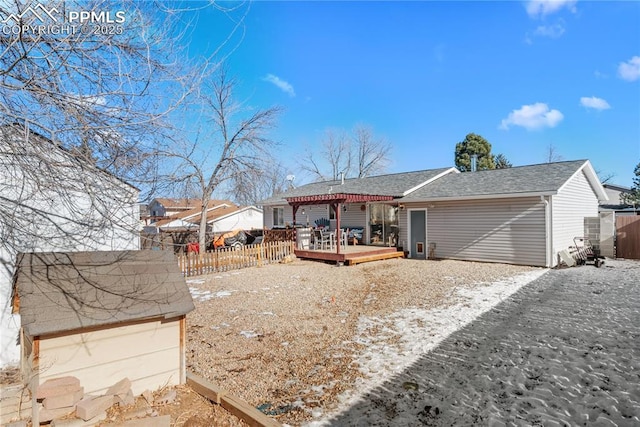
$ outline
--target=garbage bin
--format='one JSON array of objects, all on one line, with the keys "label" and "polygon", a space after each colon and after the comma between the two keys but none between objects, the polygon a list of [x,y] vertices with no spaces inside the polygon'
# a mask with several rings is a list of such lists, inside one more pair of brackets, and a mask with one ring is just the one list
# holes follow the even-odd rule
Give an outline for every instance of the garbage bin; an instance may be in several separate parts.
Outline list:
[{"label": "garbage bin", "polygon": [[310,250],[311,232],[311,228],[296,228],[296,248],[303,250]]}]

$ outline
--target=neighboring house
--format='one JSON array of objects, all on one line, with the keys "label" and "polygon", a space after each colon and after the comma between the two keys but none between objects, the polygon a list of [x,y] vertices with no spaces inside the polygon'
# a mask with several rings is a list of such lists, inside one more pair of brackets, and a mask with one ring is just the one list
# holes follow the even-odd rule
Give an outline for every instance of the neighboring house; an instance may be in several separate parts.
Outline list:
[{"label": "neighboring house", "polygon": [[[306,225],[308,215],[312,226],[316,216],[333,214],[339,219],[341,228],[364,227],[366,244],[402,247],[413,258],[433,257],[555,267],[558,252],[574,244],[573,238],[584,235],[584,218],[598,216],[598,203],[608,198],[588,159],[463,173],[453,168],[404,173],[305,185],[263,202],[265,213],[265,227],[299,224]],[[330,227],[337,226],[337,219]]]},{"label": "neighboring house", "polygon": [[[146,391],[184,383],[186,375],[185,354],[186,314],[195,309],[189,290],[173,253],[166,251],[110,251],[106,252],[27,253],[20,255],[14,279],[13,306],[18,309],[22,318],[22,371],[24,380],[34,396],[37,386],[49,379],[71,375],[79,379],[86,394],[101,395],[118,380],[129,378],[134,396]],[[39,407],[34,405],[33,420],[37,426]]]},{"label": "neighboring house", "polygon": [[[240,207],[229,201],[221,200],[213,200],[209,202],[206,215],[208,231],[216,233],[230,231],[239,228],[246,230],[257,229],[262,228],[263,222],[262,210],[254,206]],[[158,221],[149,226],[145,227],[145,231],[157,232],[158,230],[167,231],[181,231],[198,230],[201,218],[201,208],[196,208],[176,214],[169,218]]]},{"label": "neighboring house", "polygon": [[185,211],[200,207],[201,205],[201,200],[193,198],[155,198],[148,204],[148,208],[149,215],[153,218],[169,217]]},{"label": "neighboring house", "polygon": [[83,161],[78,157],[50,140],[20,125],[0,125],[0,311],[1,331],[0,366],[18,363],[20,354],[18,340],[20,316],[11,314],[10,307],[11,284],[17,253],[24,252],[110,250],[139,249],[139,223],[138,190],[114,176]]},{"label": "neighboring house", "polygon": [[631,192],[631,189],[627,187],[611,184],[602,184],[608,196],[609,200],[600,204],[600,212],[604,213],[607,212],[613,212],[617,215],[640,215],[640,206],[635,206],[625,203],[623,196]]}]

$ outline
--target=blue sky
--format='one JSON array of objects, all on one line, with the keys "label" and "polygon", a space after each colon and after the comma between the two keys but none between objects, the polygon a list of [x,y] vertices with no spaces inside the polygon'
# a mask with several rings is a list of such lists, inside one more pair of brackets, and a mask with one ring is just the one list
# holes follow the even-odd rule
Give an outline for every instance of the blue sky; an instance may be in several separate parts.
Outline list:
[{"label": "blue sky", "polygon": [[[358,123],[370,124],[378,136],[384,136],[393,146],[389,173],[452,166],[455,144],[472,131],[491,141],[493,153],[503,153],[515,165],[544,163],[550,143],[565,160],[588,158],[601,174],[616,174],[611,182],[630,186],[635,165],[640,161],[640,2],[561,1],[391,2],[276,2],[260,1],[252,3],[241,30],[233,35],[222,51],[228,55],[228,69],[240,81],[238,96],[250,107],[284,106],[285,110],[272,137],[281,143],[277,158],[297,173],[296,159],[308,147],[319,146],[325,128],[351,128]],[[227,14],[217,10],[202,11],[192,30],[190,50],[193,55],[210,52],[229,36],[233,23],[244,9]]]}]

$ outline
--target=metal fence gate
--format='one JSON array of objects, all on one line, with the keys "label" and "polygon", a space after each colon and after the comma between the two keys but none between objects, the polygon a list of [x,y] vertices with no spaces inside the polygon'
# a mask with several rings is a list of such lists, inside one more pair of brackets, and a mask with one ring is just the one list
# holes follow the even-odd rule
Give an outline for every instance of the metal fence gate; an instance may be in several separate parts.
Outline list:
[{"label": "metal fence gate", "polygon": [[616,216],[616,258],[635,259],[640,259],[640,216]]}]

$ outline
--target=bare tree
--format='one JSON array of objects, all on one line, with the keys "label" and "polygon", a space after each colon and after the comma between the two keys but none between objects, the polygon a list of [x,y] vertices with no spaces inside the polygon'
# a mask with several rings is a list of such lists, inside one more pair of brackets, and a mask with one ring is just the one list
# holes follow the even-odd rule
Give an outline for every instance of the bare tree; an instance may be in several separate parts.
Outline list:
[{"label": "bare tree", "polygon": [[235,101],[233,93],[236,82],[228,77],[225,67],[220,67],[211,81],[203,87],[203,95],[210,126],[201,130],[197,139],[178,148],[176,147],[161,154],[166,157],[179,161],[174,171],[167,178],[176,185],[190,184],[199,189],[202,212],[199,227],[199,243],[201,248],[206,248],[207,211],[212,195],[216,190],[220,191],[246,181],[248,178],[260,176],[271,161],[268,149],[275,143],[267,137],[268,131],[273,127],[281,109],[276,107],[254,111],[245,108]]},{"label": "bare tree", "polygon": [[312,148],[307,148],[304,157],[300,163],[300,166],[302,170],[311,174],[314,180],[320,181],[325,180],[335,180],[339,179],[342,173],[349,176],[352,166],[352,156],[349,138],[343,130],[335,129],[326,129],[321,144],[320,151]]},{"label": "bare tree", "polygon": [[[159,165],[158,149],[175,134],[170,118],[188,98],[197,92],[203,71],[211,62],[209,57],[193,62],[181,47],[187,25],[181,12],[156,2],[125,0],[116,4],[104,0],[35,2],[23,0],[0,1],[0,190],[0,297],[5,296],[18,251],[124,249],[137,247],[137,190],[122,181],[132,182],[148,192],[153,190]],[[81,11],[91,19],[72,20]],[[3,312],[2,325],[7,324]]]},{"label": "bare tree", "polygon": [[288,173],[286,168],[281,164],[274,160],[266,159],[259,169],[252,169],[243,174],[238,175],[227,192],[227,197],[241,205],[253,205],[272,196],[285,192],[289,189]]},{"label": "bare tree", "polygon": [[384,171],[389,161],[391,146],[384,138],[376,137],[369,126],[362,124],[357,124],[350,135],[342,130],[330,129],[325,132],[321,145],[320,150],[307,149],[305,154],[299,161],[300,168],[305,172],[310,173],[313,179],[317,181],[326,180],[339,180],[343,173],[345,177],[365,177]]},{"label": "bare tree", "polygon": [[375,138],[371,127],[363,124],[357,124],[353,131],[353,141],[358,153],[357,160],[357,172],[356,176],[359,178],[370,176],[383,171],[387,166],[391,149],[391,145],[382,137]]},{"label": "bare tree", "polygon": [[551,143],[547,146],[545,153],[545,162],[548,163],[559,162],[564,160],[563,156],[559,154],[557,147]]}]

